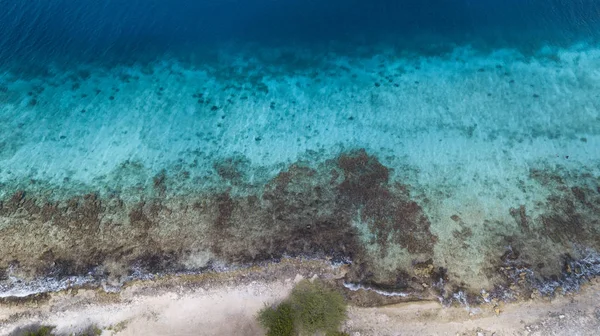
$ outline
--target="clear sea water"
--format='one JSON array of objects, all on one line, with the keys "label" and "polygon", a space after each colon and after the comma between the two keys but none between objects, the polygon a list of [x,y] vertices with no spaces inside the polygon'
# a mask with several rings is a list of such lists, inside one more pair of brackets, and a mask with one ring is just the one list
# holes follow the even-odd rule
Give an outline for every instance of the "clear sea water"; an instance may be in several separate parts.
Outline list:
[{"label": "clear sea water", "polygon": [[[600,272],[596,252],[600,246],[600,2],[589,0],[400,0],[392,1],[234,0],[26,1],[0,0],[0,198],[0,278],[85,275],[91,268],[101,276],[127,278],[129,266],[149,272],[200,270],[208,266],[256,263],[287,256],[332,257],[356,264],[346,281],[396,290],[423,290],[422,283],[443,279],[474,291],[510,283],[526,269],[531,286],[558,285]],[[511,266],[510,274],[497,270]]]}]

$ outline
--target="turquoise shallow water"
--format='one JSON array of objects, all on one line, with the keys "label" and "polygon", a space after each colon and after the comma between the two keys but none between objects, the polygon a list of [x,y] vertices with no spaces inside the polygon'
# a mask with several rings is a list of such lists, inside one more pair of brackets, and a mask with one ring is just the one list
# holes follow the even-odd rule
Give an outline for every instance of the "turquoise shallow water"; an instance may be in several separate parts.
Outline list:
[{"label": "turquoise shallow water", "polygon": [[[16,278],[87,276],[114,284],[147,273],[191,271],[276,260],[284,256],[329,257],[338,262],[351,262],[352,270],[344,281],[391,291],[424,293],[433,288],[448,299],[456,290],[504,292],[510,284],[550,292],[559,286],[576,287],[581,279],[598,273],[600,194],[600,49],[595,38],[593,4],[582,2],[570,8],[557,2],[543,8],[533,2],[526,5],[440,4],[429,11],[408,1],[404,6],[379,3],[336,11],[334,4],[313,7],[255,4],[254,11],[225,11],[235,4],[202,4],[197,7],[120,5],[110,2],[100,9],[34,2],[21,6],[7,1],[10,16],[3,16],[2,65],[0,80],[0,243],[3,292],[14,293]],[[52,18],[46,13],[60,10],[62,14]]]}]

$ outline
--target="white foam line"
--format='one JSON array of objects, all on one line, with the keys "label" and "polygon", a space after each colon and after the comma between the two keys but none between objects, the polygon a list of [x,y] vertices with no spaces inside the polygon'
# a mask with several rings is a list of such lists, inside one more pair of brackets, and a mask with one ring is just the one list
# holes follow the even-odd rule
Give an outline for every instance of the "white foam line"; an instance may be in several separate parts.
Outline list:
[{"label": "white foam line", "polygon": [[45,278],[29,282],[24,282],[11,277],[11,283],[8,285],[0,285],[0,298],[17,297],[25,297],[31,295],[48,292],[54,292],[91,283],[92,283],[96,280],[92,277],[88,276],[80,276],[76,277],[74,276],[63,279]]},{"label": "white foam line", "polygon": [[401,292],[390,292],[376,289],[368,287],[358,284],[348,283],[344,282],[344,287],[352,291],[364,290],[368,291],[372,291],[378,294],[389,297],[406,297],[410,296],[410,294]]}]

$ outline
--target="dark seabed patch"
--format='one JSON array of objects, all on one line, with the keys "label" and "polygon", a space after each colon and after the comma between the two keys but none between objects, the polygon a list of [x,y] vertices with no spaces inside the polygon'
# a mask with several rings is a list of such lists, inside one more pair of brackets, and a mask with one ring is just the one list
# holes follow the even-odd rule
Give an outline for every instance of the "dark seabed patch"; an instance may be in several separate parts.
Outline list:
[{"label": "dark seabed patch", "polygon": [[[374,243],[379,245],[382,256],[390,246],[398,246],[417,258],[423,256],[432,257],[436,237],[429,231],[430,223],[419,205],[409,198],[408,187],[396,182],[390,182],[389,169],[364,150],[356,150],[324,162],[314,169],[303,162],[296,163],[279,173],[255,194],[241,196],[231,192],[227,186],[221,192],[192,195],[175,199],[166,197],[168,177],[164,171],[153,177],[154,198],[142,197],[143,201],[127,202],[115,194],[103,200],[95,192],[61,201],[46,201],[33,193],[19,190],[1,203],[0,212],[4,222],[1,239],[3,253],[0,266],[5,269],[11,266],[22,275],[28,276],[84,274],[88,270],[94,268],[109,275],[119,270],[125,273],[133,266],[141,267],[148,272],[185,270],[184,259],[193,253],[204,250],[210,251],[213,259],[232,264],[256,263],[280,258],[284,256],[331,257],[337,260],[353,260],[353,281],[370,282],[375,271],[370,264],[370,259],[380,257],[365,250],[353,221],[367,222]],[[229,184],[240,183],[243,177],[236,167],[246,162],[240,158],[224,160],[213,165],[217,174]],[[398,283],[398,278],[381,278],[376,281],[393,289]]]},{"label": "dark seabed patch", "polygon": [[[151,180],[155,189],[128,202],[116,193],[102,199],[95,192],[63,200],[50,201],[30,191],[17,190],[0,203],[2,222],[0,229],[0,269],[25,278],[48,276],[61,277],[86,274],[90,270],[98,279],[107,278],[117,281],[136,272],[169,272],[205,270],[216,262],[227,265],[247,265],[276,260],[286,256],[326,257],[338,262],[352,262],[344,281],[386,291],[412,293],[411,299],[441,297],[447,302],[456,300],[455,293],[461,293],[472,303],[482,302],[479,283],[468,283],[448,275],[449,264],[442,268],[436,248],[439,239],[431,230],[431,222],[420,204],[412,198],[410,185],[391,179],[392,171],[364,149],[357,149],[317,164],[299,161],[282,170],[265,184],[247,190],[258,190],[244,195],[233,191],[236,185],[250,183],[242,172],[248,169],[249,162],[243,158],[224,159],[213,164],[215,172],[224,185],[217,191],[170,197],[169,185],[176,177],[163,170]],[[490,235],[485,250],[479,251],[488,259],[482,270],[492,284],[487,298],[507,299],[529,296],[536,291],[549,294],[558,288],[574,289],[586,277],[600,273],[600,259],[591,259],[589,252],[599,248],[598,220],[600,212],[600,193],[596,191],[598,181],[589,175],[575,177],[581,185],[570,185],[555,173],[532,170],[530,177],[551,191],[534,216],[523,206],[516,206],[509,211],[519,229],[512,235]],[[473,232],[457,214],[450,219],[461,226],[450,234],[465,244],[473,238]],[[401,259],[384,269],[380,263],[391,255]],[[489,224],[491,232],[503,223]]]}]

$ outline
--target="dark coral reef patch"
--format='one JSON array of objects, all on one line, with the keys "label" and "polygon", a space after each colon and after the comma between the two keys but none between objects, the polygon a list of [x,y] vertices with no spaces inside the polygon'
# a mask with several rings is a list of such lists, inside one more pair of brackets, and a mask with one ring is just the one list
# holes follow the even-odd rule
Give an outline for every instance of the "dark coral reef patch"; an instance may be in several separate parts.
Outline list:
[{"label": "dark coral reef patch", "polygon": [[[129,275],[136,269],[145,272],[168,272],[188,270],[203,270],[214,264],[256,264],[289,256],[324,257],[339,261],[352,261],[346,276],[347,281],[387,291],[418,291],[424,295],[432,290],[451,299],[456,291],[476,290],[477,283],[461,283],[462,279],[450,279],[447,261],[440,261],[438,238],[432,231],[431,221],[422,206],[410,192],[414,187],[402,180],[403,172],[391,170],[364,149],[358,149],[321,161],[298,161],[279,171],[264,183],[253,183],[249,178],[250,162],[242,157],[219,160],[212,166],[217,184],[185,195],[171,195],[178,178],[191,180],[182,175],[163,170],[136,194],[92,192],[62,200],[51,200],[42,196],[43,192],[16,190],[0,202],[0,281],[5,281],[9,271],[23,277],[80,275],[92,270],[100,276],[116,277]],[[504,290],[514,284],[531,289],[582,279],[600,269],[579,246],[600,250],[600,205],[599,180],[592,176],[566,177],[553,171],[533,170],[528,178],[540,184],[548,195],[533,208],[518,203],[509,212],[515,223],[483,222],[489,232],[487,245],[480,247],[486,262],[477,271]],[[448,233],[448,238],[463,241],[462,247],[468,248],[478,232],[467,225],[459,215],[452,215],[451,220],[462,227]]]},{"label": "dark coral reef patch", "polygon": [[[356,280],[367,280],[372,269],[363,243],[353,221],[365,222],[382,254],[392,245],[397,245],[408,253],[432,255],[436,237],[430,232],[430,223],[419,205],[409,197],[408,187],[390,180],[390,170],[363,149],[341,154],[314,167],[305,162],[298,162],[281,171],[263,186],[254,186],[257,191],[246,195],[231,192],[231,187],[242,185],[244,160],[239,158],[217,162],[213,168],[226,184],[219,192],[200,191],[196,194],[177,198],[164,197],[170,178],[164,170],[153,179],[153,186],[162,192],[140,197],[133,203],[114,195],[104,199],[93,193],[61,201],[50,202],[33,194],[17,191],[0,204],[0,215],[4,223],[0,229],[0,244],[3,252],[0,258],[0,269],[18,264],[25,274],[49,274],[72,275],[107,264],[121,264],[125,270],[134,265],[150,271],[169,271],[189,268],[183,260],[198,251],[210,251],[212,258],[229,263],[255,263],[289,256],[330,257],[340,260],[352,259]],[[389,284],[398,283],[394,277]]]},{"label": "dark coral reef patch", "polygon": [[[497,242],[489,245],[487,275],[490,278],[501,276],[503,281],[497,281],[496,292],[500,298],[508,287],[514,292],[511,297],[519,296],[528,298],[536,294],[553,295],[556,290],[576,290],[582,282],[591,277],[600,275],[600,208],[600,194],[595,190],[600,183],[598,178],[586,173],[576,174],[554,169],[532,169],[529,177],[547,192],[546,196],[532,208],[521,205],[511,208],[509,212],[517,227],[512,235],[496,235]],[[490,232],[494,232],[494,225],[490,225]]]},{"label": "dark coral reef patch", "polygon": [[[434,245],[437,239],[430,231],[430,223],[420,206],[410,199],[406,187],[398,183],[390,183],[389,170],[374,157],[367,154],[364,149],[341,154],[337,159],[327,161],[315,169],[299,162],[281,172],[265,185],[261,195],[235,197],[224,194],[214,198],[210,207],[218,209],[216,219],[211,227],[209,240],[214,253],[232,262],[254,262],[286,256],[327,256],[340,259],[353,259],[358,280],[365,281],[369,276],[370,262],[366,252],[353,221],[360,221],[367,223],[383,255],[389,245],[397,245],[411,253],[432,255]],[[397,278],[392,278],[389,283],[397,284]]]}]

